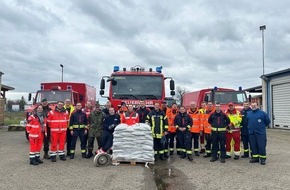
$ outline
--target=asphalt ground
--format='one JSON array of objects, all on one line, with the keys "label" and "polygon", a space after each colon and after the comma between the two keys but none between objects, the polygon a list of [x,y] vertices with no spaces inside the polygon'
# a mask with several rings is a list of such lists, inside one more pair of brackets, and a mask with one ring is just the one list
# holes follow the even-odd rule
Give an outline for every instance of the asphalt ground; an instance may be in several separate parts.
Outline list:
[{"label": "asphalt ground", "polygon": [[209,158],[195,157],[193,162],[178,158],[176,154],[166,161],[157,161],[155,165],[150,167],[149,169],[140,164],[133,166],[129,164],[121,164],[117,166],[95,167],[93,163],[93,159],[82,159],[79,146],[77,146],[75,160],[68,159],[64,162],[57,159],[57,163],[53,163],[49,160],[44,160],[44,164],[37,166],[31,166],[28,161],[29,145],[24,135],[24,131],[8,132],[6,128],[0,127],[0,189],[70,189],[139,189],[143,190],[166,189],[268,189],[290,189],[290,130],[285,131],[272,129],[268,130],[267,153],[267,162],[264,167],[258,163],[250,164],[248,159],[238,159],[240,160],[227,159],[225,165],[217,161],[213,163],[209,162]]}]

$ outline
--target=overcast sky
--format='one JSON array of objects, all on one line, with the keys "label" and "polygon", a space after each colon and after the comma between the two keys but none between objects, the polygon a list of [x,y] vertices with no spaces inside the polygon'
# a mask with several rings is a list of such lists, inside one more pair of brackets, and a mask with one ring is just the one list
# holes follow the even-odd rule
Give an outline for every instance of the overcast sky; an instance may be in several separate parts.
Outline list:
[{"label": "overcast sky", "polygon": [[266,25],[265,36],[265,73],[270,73],[290,67],[290,1],[284,0],[260,0],[256,1],[248,0],[241,1],[225,0],[214,1],[194,0],[174,1],[167,0],[151,1],[147,0],[93,1],[76,0],[72,1],[42,0],[0,0],[0,71],[5,73],[2,77],[2,83],[14,87],[14,92],[32,92],[38,90],[41,82],[61,81],[61,69],[60,64],[64,64],[64,81],[71,81],[84,82],[97,87],[98,92],[101,76],[111,74],[114,65],[118,65],[122,68],[138,65],[149,67],[163,66],[164,75],[173,77],[177,85],[185,87],[189,90],[194,90],[216,86],[233,88],[237,89],[239,85],[245,88],[261,85],[262,63],[262,38],[259,26]]}]

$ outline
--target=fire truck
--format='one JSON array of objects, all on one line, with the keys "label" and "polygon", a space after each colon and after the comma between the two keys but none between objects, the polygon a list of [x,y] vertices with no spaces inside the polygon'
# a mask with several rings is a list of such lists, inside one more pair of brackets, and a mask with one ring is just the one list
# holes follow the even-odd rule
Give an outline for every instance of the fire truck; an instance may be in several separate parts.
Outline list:
[{"label": "fire truck", "polygon": [[217,102],[221,104],[221,109],[224,111],[228,109],[228,105],[230,102],[233,103],[236,109],[241,110],[243,105],[243,102],[248,100],[247,99],[246,92],[241,89],[243,88],[239,87],[239,90],[230,89],[226,88],[222,88],[214,87],[215,88],[203,89],[197,91],[185,93],[183,96],[183,105],[187,108],[189,108],[191,101],[195,101],[197,105],[197,107],[201,107],[201,103],[204,101],[206,102],[210,101],[214,103],[213,104],[217,103]]},{"label": "fire truck", "polygon": [[[168,99],[165,96],[165,80],[170,79],[170,95],[173,96],[175,95],[175,87],[174,80],[170,77],[165,77],[162,73],[162,67],[156,67],[155,71],[151,68],[146,71],[144,67],[138,66],[131,67],[129,71],[124,67],[121,71],[119,66],[114,66],[113,73],[109,76],[103,76],[101,80],[100,87],[100,95],[107,98],[111,103],[115,110],[118,110],[122,102],[125,102],[127,105],[130,104],[134,105],[136,107],[140,104],[140,100],[144,100],[147,107],[152,108],[155,102],[159,102],[160,104]],[[104,96],[104,92],[105,86],[106,81],[109,82],[109,92],[108,96]]]},{"label": "fire truck", "polygon": [[[35,97],[33,97],[33,104],[29,108],[25,110],[26,117],[26,121],[33,110],[36,107],[41,103],[41,100],[45,98],[48,101],[50,108],[55,109],[56,103],[59,101],[65,101],[66,99],[70,99],[72,103],[72,104],[81,103],[83,107],[85,106],[86,102],[91,101],[94,107],[96,100],[96,88],[88,85],[84,83],[66,82],[49,82],[45,83],[41,83],[40,86],[40,90],[37,91]],[[29,93],[28,100],[31,101],[32,97],[32,93]]]}]

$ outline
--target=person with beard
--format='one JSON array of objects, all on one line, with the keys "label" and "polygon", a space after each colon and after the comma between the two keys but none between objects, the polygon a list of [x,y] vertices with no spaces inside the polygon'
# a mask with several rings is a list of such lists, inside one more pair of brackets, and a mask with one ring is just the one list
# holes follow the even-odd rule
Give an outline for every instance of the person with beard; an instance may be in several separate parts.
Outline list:
[{"label": "person with beard", "polygon": [[266,128],[270,123],[270,119],[268,115],[263,111],[259,109],[257,103],[252,103],[252,111],[251,111],[247,114],[248,124],[248,128],[250,147],[252,155],[252,160],[251,158],[250,163],[252,163],[259,162],[259,158],[260,160],[260,164],[265,166],[266,162],[266,144],[267,140],[266,133]]},{"label": "person with beard", "polygon": [[176,116],[174,120],[174,125],[176,126],[177,130],[177,140],[179,143],[181,149],[181,153],[180,158],[186,158],[187,155],[188,160],[191,161],[193,160],[192,155],[192,139],[190,130],[192,126],[192,118],[187,114],[184,106],[182,106],[179,108],[179,112]]},{"label": "person with beard", "polygon": [[[168,122],[168,130],[167,141],[169,145],[170,156],[174,154],[174,140],[176,137],[176,128],[174,124],[174,120],[177,114],[178,114],[178,110],[177,105],[176,103],[173,103],[171,108],[168,112],[167,114]],[[176,142],[176,146],[177,154],[180,155],[180,147],[178,142]],[[165,156],[167,156],[166,154]]]},{"label": "person with beard", "polygon": [[201,130],[200,115],[198,108],[196,106],[196,101],[195,103],[194,101],[190,103],[190,107],[187,111],[187,112],[191,117],[193,121],[193,124],[190,130],[192,135],[192,139],[194,140],[194,150],[195,156],[200,156],[199,151],[199,138]]},{"label": "person with beard", "polygon": [[247,114],[252,110],[249,106],[249,102],[244,102],[243,106],[244,106],[240,113],[242,118],[241,125],[241,139],[243,143],[243,147],[244,151],[243,157],[242,155],[241,158],[248,158],[249,156],[249,138],[248,127],[248,123]]},{"label": "person with beard", "polygon": [[[69,114],[69,116],[70,118],[75,109],[70,99],[66,99],[65,102],[64,110],[65,108]],[[67,130],[66,143],[67,141],[66,145],[67,143],[66,149],[67,147],[67,156],[70,156],[71,139],[72,138],[71,134],[69,130]]]},{"label": "person with beard", "polygon": [[98,148],[99,149],[100,149],[102,145],[102,141],[101,136],[102,138],[103,124],[104,118],[106,117],[105,113],[101,111],[100,104],[96,102],[95,109],[89,116],[88,121],[88,135],[89,133],[88,140],[87,153],[86,158],[91,158],[93,155],[92,151],[94,150],[94,143],[95,139],[97,140]]},{"label": "person with beard", "polygon": [[74,159],[76,143],[78,136],[80,138],[81,144],[80,143],[81,148],[82,158],[85,158],[86,156],[86,141],[87,127],[88,121],[87,123],[87,118],[86,113],[82,111],[82,107],[81,103],[77,103],[76,106],[76,111],[73,113],[72,114],[70,118],[70,123],[69,128],[72,138],[70,150],[70,159]]},{"label": "person with beard", "polygon": [[[50,128],[48,124],[47,126],[47,134],[48,135],[44,136],[43,141],[44,146],[43,148],[44,154],[43,158],[48,159],[50,158],[48,153],[49,149],[50,133]],[[46,119],[48,115],[48,113],[52,110],[49,106],[47,99],[43,98],[45,99],[42,99],[41,103],[43,110],[43,115]]]},{"label": "person with beard", "polygon": [[226,139],[226,133],[227,127],[230,123],[230,120],[228,116],[221,110],[220,105],[219,103],[216,103],[216,108],[214,112],[209,116],[208,123],[211,124],[211,135],[212,145],[211,158],[210,162],[213,162],[219,159],[218,158],[217,154],[219,149],[220,151],[220,153],[221,163],[225,163],[225,157],[226,151],[225,147]]},{"label": "person with beard", "polygon": [[33,114],[29,116],[28,121],[26,128],[29,133],[29,137],[30,151],[29,155],[30,161],[30,165],[35,165],[42,164],[43,162],[40,158],[40,152],[43,142],[44,135],[45,136],[47,136],[46,119],[46,118],[43,113],[43,107],[40,105],[34,109],[34,113]]},{"label": "person with beard", "polygon": [[149,108],[147,108],[144,100],[141,100],[140,102],[140,106],[137,110],[136,112],[138,113],[139,117],[139,122],[141,123],[145,123],[148,113],[151,111]]}]

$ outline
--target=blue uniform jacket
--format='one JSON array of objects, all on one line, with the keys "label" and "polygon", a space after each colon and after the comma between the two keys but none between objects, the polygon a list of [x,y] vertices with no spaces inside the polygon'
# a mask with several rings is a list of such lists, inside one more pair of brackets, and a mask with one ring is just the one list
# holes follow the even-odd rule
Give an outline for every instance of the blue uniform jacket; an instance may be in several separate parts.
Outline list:
[{"label": "blue uniform jacket", "polygon": [[255,132],[261,134],[266,134],[266,125],[267,127],[270,123],[270,119],[268,115],[265,112],[258,109],[257,110],[253,110],[249,112],[248,112],[247,116],[248,122],[248,126],[249,134],[253,134]]},{"label": "blue uniform jacket", "polygon": [[113,132],[114,130],[112,129],[111,131],[109,128],[110,125],[114,125],[115,127],[120,124],[120,116],[117,114],[113,115],[109,115],[104,119],[103,128],[104,130]]}]

